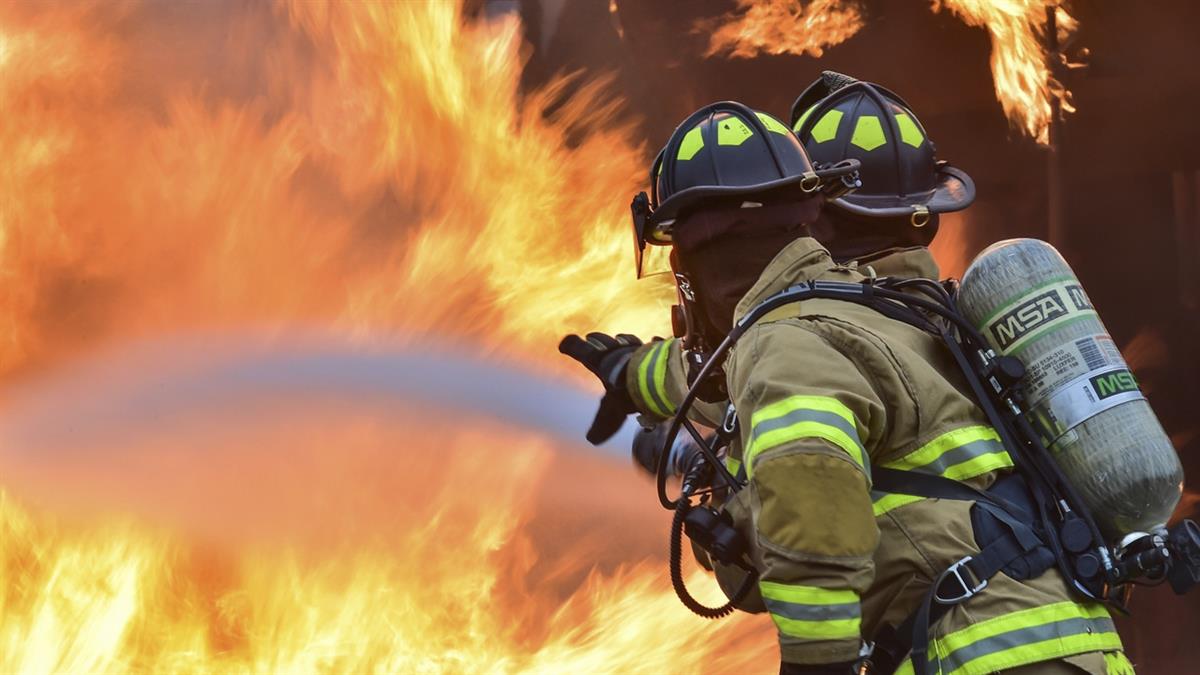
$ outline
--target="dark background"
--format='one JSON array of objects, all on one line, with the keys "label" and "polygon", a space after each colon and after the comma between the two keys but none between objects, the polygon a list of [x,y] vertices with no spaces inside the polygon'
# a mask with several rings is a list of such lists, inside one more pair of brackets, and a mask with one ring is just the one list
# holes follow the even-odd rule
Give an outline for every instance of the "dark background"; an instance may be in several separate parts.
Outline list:
[{"label": "dark background", "polygon": [[[1077,56],[1087,48],[1086,67],[1059,73],[1079,111],[1065,117],[1058,143],[1062,204],[1062,235],[1055,242],[1069,259],[1148,392],[1157,413],[1176,442],[1189,475],[1200,475],[1196,380],[1200,370],[1197,354],[1200,244],[1200,68],[1200,4],[1185,0],[1133,3],[1094,0],[1069,5],[1081,26],[1066,53]],[[750,59],[704,58],[708,37],[690,30],[696,20],[734,10],[732,0],[619,0],[613,13],[607,0],[528,0],[486,3],[486,11],[520,11],[532,50],[525,83],[532,88],[561,72],[615,73],[615,89],[645,131],[648,161],[679,120],[704,103],[732,98],[785,118],[796,95],[825,68],[884,84],[907,99],[937,144],[939,155],[971,173],[978,186],[978,199],[961,221],[969,255],[994,241],[1014,236],[1048,237],[1048,151],[1010,127],[995,96],[989,63],[990,41],[985,29],[970,27],[945,10],[935,15],[926,2],[875,0],[865,3],[866,24],[855,36],[816,59],[789,55]],[[1180,599],[1165,588],[1138,591],[1133,604],[1135,618],[1120,621],[1127,648],[1142,673],[1190,672],[1200,648],[1200,591]],[[1196,517],[1195,500],[1180,508]]]}]

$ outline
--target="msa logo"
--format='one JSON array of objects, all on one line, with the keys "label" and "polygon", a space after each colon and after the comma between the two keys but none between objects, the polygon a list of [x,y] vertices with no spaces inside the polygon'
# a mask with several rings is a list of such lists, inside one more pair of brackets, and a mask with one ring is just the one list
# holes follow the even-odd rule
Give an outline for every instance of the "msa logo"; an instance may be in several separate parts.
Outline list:
[{"label": "msa logo", "polygon": [[1089,380],[1099,399],[1102,400],[1118,394],[1138,391],[1138,386],[1136,380],[1131,372],[1127,370],[1119,370],[1095,376]]},{"label": "msa logo", "polygon": [[992,323],[989,328],[1001,350],[1005,350],[1011,345],[1033,330],[1053,320],[1068,314],[1067,306],[1057,289],[1051,289],[1028,300],[1002,316]]},{"label": "msa logo", "polygon": [[1080,285],[1076,284],[1066,285],[1065,289],[1075,308],[1081,311],[1094,310],[1089,299]]}]

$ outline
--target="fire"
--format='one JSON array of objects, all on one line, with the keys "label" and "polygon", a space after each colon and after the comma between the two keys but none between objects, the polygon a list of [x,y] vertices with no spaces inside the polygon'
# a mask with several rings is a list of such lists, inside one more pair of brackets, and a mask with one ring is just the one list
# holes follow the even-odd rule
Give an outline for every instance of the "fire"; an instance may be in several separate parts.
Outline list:
[{"label": "fire", "polygon": [[738,10],[717,19],[698,22],[696,28],[698,32],[711,33],[707,56],[723,54],[738,58],[752,58],[761,53],[777,55],[786,53],[821,57],[826,48],[837,45],[853,36],[863,26],[863,14],[857,3],[845,0],[812,0],[806,4],[798,0],[737,0]]},{"label": "fire", "polygon": [[546,354],[565,331],[589,327],[664,332],[668,285],[634,281],[628,248],[626,196],[640,187],[644,158],[615,102],[602,96],[603,82],[589,83],[567,100],[562,81],[522,99],[517,87],[522,64],[518,21],[466,22],[454,3],[298,3],[277,9],[243,9],[233,22],[242,34],[212,82],[186,62],[160,64],[134,36],[123,36],[94,10],[14,5],[3,8],[8,50],[0,81],[6,163],[0,175],[1,268],[7,277],[0,303],[7,334],[0,356],[0,371],[12,372],[97,343],[195,327],[316,321],[365,332],[424,332],[468,338],[509,354]]},{"label": "fire", "polygon": [[[0,4],[0,326],[0,376],[8,403],[52,373],[69,373],[111,347],[244,328],[281,339],[296,325],[332,327],[363,341],[421,339],[463,344],[540,368],[566,370],[553,345],[566,331],[595,329],[664,333],[669,285],[634,282],[628,247],[626,198],[640,185],[645,154],[601,82],[587,82],[568,96],[569,81],[522,95],[520,30],[516,19],[482,20],[464,16],[458,3],[304,3],[277,5]],[[711,625],[685,613],[666,586],[661,554],[642,551],[645,562],[633,565],[604,541],[609,564],[588,575],[596,549],[535,540],[531,523],[596,503],[589,521],[564,525],[557,538],[584,542],[595,523],[627,537],[644,529],[661,546],[665,522],[613,517],[635,501],[653,506],[648,487],[628,495],[578,488],[556,509],[533,500],[563,483],[592,485],[606,464],[547,469],[557,456],[545,438],[441,413],[364,424],[355,411],[274,409],[275,400],[226,405],[192,427],[168,414],[162,434],[71,452],[25,447],[42,471],[14,466],[12,443],[0,454],[9,495],[0,505],[0,670],[7,672],[336,671],[742,670],[773,663],[772,631],[754,619]]]},{"label": "fire", "polygon": [[[165,494],[173,490],[195,490],[197,482],[236,504],[209,505],[220,512],[258,503],[238,520],[223,514],[193,512],[190,519],[226,529],[224,535],[181,541],[125,519],[62,524],[35,517],[9,499],[0,498],[1,570],[7,583],[0,592],[0,670],[7,672],[376,672],[452,671],[457,672],[692,670],[718,663],[730,668],[762,665],[763,651],[744,649],[721,655],[712,645],[746,645],[749,621],[721,625],[687,617],[663,582],[658,561],[585,575],[587,558],[575,558],[529,527],[536,499],[547,499],[544,489],[530,490],[549,469],[568,470],[541,438],[481,425],[462,432],[437,432],[440,455],[401,453],[403,461],[389,465],[378,460],[413,442],[411,425],[352,422],[310,410],[300,428],[244,429],[253,440],[233,452],[208,453],[221,471],[169,459],[159,468],[156,503],[188,509],[187,500]],[[281,458],[261,449],[265,440],[290,450],[286,477],[304,479],[332,512],[303,524],[306,546],[284,549],[245,543],[288,528],[277,520],[315,506],[295,494],[279,493],[273,502],[254,501],[250,483],[278,475]],[[479,448],[501,440],[505,462],[481,462]],[[149,458],[139,450],[126,449],[115,456],[135,469]],[[557,555],[559,570],[537,566],[540,551]],[[66,476],[65,487],[89,490],[83,477]],[[335,460],[322,450],[329,444],[348,449]],[[582,467],[606,484],[603,465]],[[356,523],[357,531],[337,524],[344,518]],[[155,453],[179,451],[154,444]],[[363,526],[363,513],[379,520]]]},{"label": "fire", "polygon": [[[1057,100],[1063,113],[1073,112],[1069,91],[1053,76],[1053,61],[1062,57],[1048,52],[1046,32],[1047,11],[1055,11],[1058,42],[1063,44],[1077,31],[1077,21],[1055,0],[933,0],[932,7],[935,12],[947,9],[969,25],[987,28],[992,43],[991,66],[997,98],[1011,124],[1042,144],[1048,143],[1053,100]],[[864,24],[864,15],[858,4],[847,0],[813,0],[806,4],[796,0],[738,0],[738,10],[713,21],[698,21],[696,30],[712,33],[707,55],[725,54],[737,58],[751,58],[761,53],[821,56],[824,49],[849,40]]]},{"label": "fire", "polygon": [[934,0],[934,12],[946,8],[969,25],[984,27],[988,30],[992,45],[991,64],[996,95],[1010,123],[1042,144],[1048,143],[1052,109],[1051,100],[1057,98],[1063,112],[1074,112],[1070,102],[1070,94],[1054,76],[1053,63],[1061,55],[1048,53],[1046,29],[1048,10],[1055,13],[1059,44],[1065,43],[1078,27],[1075,19],[1055,0]]}]

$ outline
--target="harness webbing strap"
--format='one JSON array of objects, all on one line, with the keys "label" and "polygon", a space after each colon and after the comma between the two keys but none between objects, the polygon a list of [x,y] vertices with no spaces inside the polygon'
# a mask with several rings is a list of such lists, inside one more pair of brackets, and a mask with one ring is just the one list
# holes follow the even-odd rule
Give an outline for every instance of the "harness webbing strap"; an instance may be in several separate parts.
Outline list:
[{"label": "harness webbing strap", "polygon": [[1032,529],[1015,515],[1024,512],[999,497],[957,481],[934,475],[894,469],[875,468],[875,488],[887,492],[932,498],[974,502],[1004,524],[1009,534],[990,542],[980,551],[965,557],[943,572],[926,594],[917,610],[897,628],[881,630],[876,636],[876,654],[872,659],[882,672],[893,672],[900,664],[906,654],[910,654],[915,675],[928,675],[931,669],[928,655],[930,630],[951,608],[973,597],[985,588],[989,580],[1015,559],[1045,543]]}]

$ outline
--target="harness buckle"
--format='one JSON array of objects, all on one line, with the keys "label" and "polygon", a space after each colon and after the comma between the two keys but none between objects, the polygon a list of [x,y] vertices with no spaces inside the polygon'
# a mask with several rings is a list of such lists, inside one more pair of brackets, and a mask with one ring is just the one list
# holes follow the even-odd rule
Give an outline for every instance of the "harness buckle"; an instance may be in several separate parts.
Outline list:
[{"label": "harness buckle", "polygon": [[[953,564],[939,577],[934,589],[934,599],[941,604],[950,605],[955,605],[972,598],[988,586],[988,579],[979,580],[967,564],[974,558],[968,555]],[[962,590],[958,595],[950,598],[941,597],[941,584],[951,577],[958,583]],[[964,568],[968,571],[965,577],[962,571]],[[972,581],[968,582],[968,576]]]},{"label": "harness buckle", "polygon": [[731,402],[727,408],[722,424],[721,429],[726,435],[731,436],[737,431],[737,427],[738,421],[735,409]]}]

